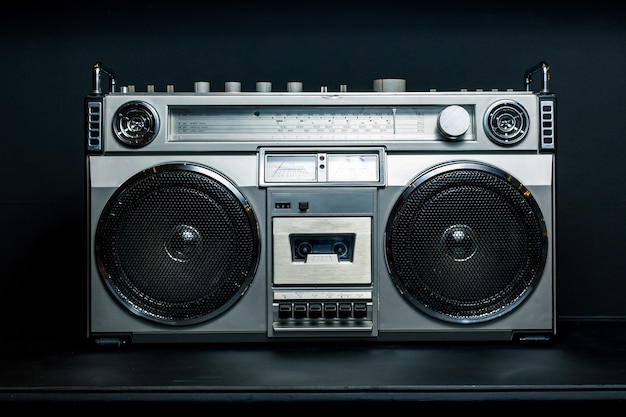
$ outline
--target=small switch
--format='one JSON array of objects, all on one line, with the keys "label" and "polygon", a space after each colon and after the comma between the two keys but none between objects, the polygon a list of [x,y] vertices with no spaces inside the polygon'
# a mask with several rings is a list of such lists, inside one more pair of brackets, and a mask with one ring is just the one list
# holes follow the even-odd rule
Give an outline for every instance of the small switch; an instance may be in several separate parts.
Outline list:
[{"label": "small switch", "polygon": [[305,202],[299,202],[298,205],[300,211],[305,211],[309,209],[309,202],[307,201],[303,201]]}]

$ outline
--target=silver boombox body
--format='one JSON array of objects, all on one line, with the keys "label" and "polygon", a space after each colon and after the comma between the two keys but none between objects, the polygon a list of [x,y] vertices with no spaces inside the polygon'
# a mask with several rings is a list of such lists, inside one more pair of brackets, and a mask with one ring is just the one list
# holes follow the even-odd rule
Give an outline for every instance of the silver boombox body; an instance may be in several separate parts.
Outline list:
[{"label": "silver boombox body", "polygon": [[[548,89],[548,65],[542,62],[525,73],[526,90],[515,91],[406,92],[404,79],[377,79],[372,92],[327,91],[303,92],[300,83],[290,83],[286,92],[273,92],[269,83],[258,83],[255,92],[244,92],[238,83],[226,83],[223,91],[213,93],[205,82],[197,82],[193,92],[156,91],[137,92],[131,85],[116,91],[114,74],[99,63],[94,66],[94,91],[86,97],[86,160],[89,232],[88,337],[99,343],[150,342],[254,342],[311,340],[408,341],[483,340],[549,340],[555,333],[555,97]],[[543,71],[543,89],[531,92],[532,74]],[[104,94],[100,86],[103,73],[110,81],[110,92]]]}]

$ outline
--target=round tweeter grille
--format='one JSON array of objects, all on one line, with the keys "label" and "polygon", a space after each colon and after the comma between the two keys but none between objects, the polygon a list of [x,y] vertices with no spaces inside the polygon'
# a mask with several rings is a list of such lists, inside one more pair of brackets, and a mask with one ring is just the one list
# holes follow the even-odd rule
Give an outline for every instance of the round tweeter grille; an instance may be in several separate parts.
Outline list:
[{"label": "round tweeter grille", "polygon": [[548,241],[546,227],[540,209],[529,191],[515,179],[501,170],[484,164],[471,162],[458,162],[439,166],[419,176],[404,192],[395,204],[386,227],[385,249],[387,264],[393,281],[404,297],[415,307],[435,318],[454,323],[469,323],[482,322],[502,316],[516,307],[528,296],[540,278],[546,261]]},{"label": "round tweeter grille", "polygon": [[95,236],[95,250],[100,273],[110,291],[124,306],[137,315],[162,324],[185,325],[200,323],[220,315],[237,302],[252,282],[259,262],[259,240],[257,220],[249,204],[235,186],[218,173],[206,167],[187,164],[164,164],[141,172],[128,179],[111,197],[101,214]]},{"label": "round tweeter grille", "polygon": [[511,145],[519,142],[526,136],[529,126],[529,117],[523,106],[516,102],[511,100],[502,100],[491,105],[485,114],[484,121],[484,128],[489,138],[494,142],[501,145]]},{"label": "round tweeter grille", "polygon": [[113,128],[116,138],[124,144],[133,147],[140,147],[149,144],[156,136],[159,130],[159,119],[158,114],[155,109],[145,102],[137,101],[132,101],[125,104],[118,109],[113,120]]}]

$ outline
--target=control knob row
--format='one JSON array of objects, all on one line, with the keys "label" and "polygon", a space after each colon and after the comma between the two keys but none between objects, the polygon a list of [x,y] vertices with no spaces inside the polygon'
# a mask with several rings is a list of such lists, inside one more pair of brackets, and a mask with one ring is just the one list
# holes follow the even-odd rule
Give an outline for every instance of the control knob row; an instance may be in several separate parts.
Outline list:
[{"label": "control knob row", "polygon": [[[378,79],[374,80],[373,89],[376,92],[406,92],[406,81],[403,79],[393,79]],[[224,92],[241,92],[241,82],[235,81],[228,81],[224,83]],[[197,81],[194,85],[194,89],[196,93],[206,93],[210,92],[210,82],[204,81]],[[258,92],[272,92],[272,83],[268,81],[257,81],[255,91]],[[303,83],[299,81],[291,81],[287,83],[287,92],[303,92]],[[347,92],[347,85],[341,84],[339,90],[341,92]],[[320,87],[322,92],[328,92],[327,86]]]},{"label": "control knob row", "polygon": [[[234,81],[224,82],[224,92],[241,92],[241,82]],[[205,81],[200,81],[194,83],[194,91],[197,93],[206,93],[210,92],[210,83]],[[272,83],[268,81],[257,81],[255,91],[258,92],[272,92]],[[295,93],[303,91],[303,83],[299,81],[291,81],[287,83],[287,92],[293,92]],[[340,92],[347,92],[347,85],[340,85]],[[328,92],[327,86],[321,87],[321,92]]]},{"label": "control knob row", "polygon": [[[406,92],[406,87],[405,80],[397,79],[378,79],[374,81],[374,92]],[[206,93],[210,92],[210,82],[206,81],[198,81],[194,83],[194,92],[199,93]],[[241,82],[235,81],[228,81],[224,83],[224,92],[241,92]],[[272,83],[269,81],[257,81],[255,91],[258,92],[272,92]],[[287,92],[303,92],[303,83],[299,81],[291,81],[287,83]],[[121,92],[126,93],[135,93],[135,85],[121,86]],[[347,85],[342,83],[339,87],[339,92],[347,92]],[[147,85],[147,92],[151,93],[155,92],[154,85]],[[174,92],[174,85],[168,85],[167,89],[168,94]],[[328,92],[327,86],[321,86],[321,92]]]}]

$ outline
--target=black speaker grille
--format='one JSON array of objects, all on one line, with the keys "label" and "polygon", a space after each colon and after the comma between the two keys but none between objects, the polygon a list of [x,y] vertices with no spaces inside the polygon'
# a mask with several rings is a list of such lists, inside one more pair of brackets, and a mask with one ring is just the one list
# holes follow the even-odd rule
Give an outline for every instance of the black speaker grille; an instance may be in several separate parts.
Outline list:
[{"label": "black speaker grille", "polygon": [[108,202],[101,215],[96,233],[96,254],[101,274],[110,289],[124,305],[136,314],[161,323],[176,325],[191,324],[207,320],[220,314],[237,301],[254,277],[259,257],[258,225],[251,208],[236,188],[217,173],[204,167],[184,164],[158,166],[136,175],[121,186]]},{"label": "black speaker grille", "polygon": [[465,163],[441,167],[417,179],[403,194],[392,211],[386,230],[386,256],[392,279],[403,294],[412,304],[431,315],[447,321],[463,323],[485,321],[502,315],[520,303],[535,286],[543,271],[547,252],[547,235],[542,213],[528,190],[515,179],[503,172],[481,164]]}]

